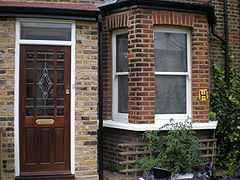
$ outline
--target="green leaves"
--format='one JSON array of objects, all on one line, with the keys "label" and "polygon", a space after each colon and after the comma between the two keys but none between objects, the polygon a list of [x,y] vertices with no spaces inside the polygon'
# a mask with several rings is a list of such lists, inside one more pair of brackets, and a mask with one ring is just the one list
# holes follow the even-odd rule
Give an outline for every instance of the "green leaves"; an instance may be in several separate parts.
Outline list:
[{"label": "green leaves", "polygon": [[216,164],[225,170],[225,175],[232,175],[233,171],[237,164],[237,158],[240,158],[240,152],[239,154],[240,144],[240,85],[240,74],[237,69],[231,69],[229,73],[230,77],[230,83],[228,87],[224,81],[224,72],[221,68],[214,67],[214,86],[213,91],[211,97],[211,106],[212,110],[216,115],[216,120],[218,120],[217,136],[218,140],[219,154],[219,159]]},{"label": "green leaves", "polygon": [[163,168],[170,170],[173,174],[180,173],[191,172],[193,166],[199,165],[201,163],[200,152],[200,147],[198,139],[191,130],[191,123],[188,121],[184,122],[174,123],[169,124],[170,131],[168,131],[167,135],[163,136],[160,132],[152,131],[144,133],[144,140],[146,143],[146,147],[150,153],[149,155],[138,161],[138,165],[146,172],[155,166]]}]

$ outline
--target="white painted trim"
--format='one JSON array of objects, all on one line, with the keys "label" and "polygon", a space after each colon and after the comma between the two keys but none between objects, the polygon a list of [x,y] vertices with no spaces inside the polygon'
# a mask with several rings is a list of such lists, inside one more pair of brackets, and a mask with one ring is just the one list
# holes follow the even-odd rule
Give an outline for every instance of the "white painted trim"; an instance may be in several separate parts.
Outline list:
[{"label": "white painted trim", "polygon": [[187,118],[192,118],[192,96],[193,98],[192,89],[192,34],[190,30],[188,30],[187,33],[187,67],[188,71],[187,82],[187,94],[186,92],[187,96]]},{"label": "white painted trim", "polygon": [[[19,84],[20,78],[19,80],[20,74],[20,45],[24,44],[41,45],[52,45],[59,46],[57,45],[66,46],[70,46],[71,48],[71,92],[70,119],[70,130],[71,135],[70,139],[71,149],[70,153],[71,153],[70,157],[71,161],[71,173],[74,174],[75,172],[75,65],[76,61],[75,57],[76,35],[76,26],[75,21],[62,20],[48,19],[43,19],[21,18],[17,18],[16,21],[16,25],[15,60],[15,72],[14,107],[14,140],[15,170],[15,176],[20,176],[20,164],[19,131]],[[72,28],[71,41],[60,41],[38,40],[20,40],[20,23],[21,21],[28,22],[53,22],[66,23],[70,23],[72,24]]]},{"label": "white painted trim", "polygon": [[186,114],[155,114],[155,120],[158,124],[158,121],[166,121],[170,119],[179,120],[183,121],[192,117],[192,99],[191,72],[191,61],[192,57],[191,52],[191,31],[187,29],[164,27],[156,27],[158,28],[154,28],[154,32],[164,32],[177,33],[186,34],[187,36],[187,72],[155,72],[155,75],[162,75],[160,76],[169,75],[175,75],[186,76]]},{"label": "white painted trim", "polygon": [[124,75],[128,75],[130,73],[126,72],[116,72],[115,75],[119,76]]},{"label": "white painted trim", "polygon": [[[162,128],[164,126],[168,123],[170,123],[170,121],[163,121],[158,123],[150,124],[141,124],[123,123],[111,120],[104,120],[103,122],[103,126],[106,127],[120,129],[134,131],[143,131],[160,130],[161,131],[168,130],[170,129],[166,127]],[[216,121],[210,121],[206,123],[192,123],[192,130],[212,130],[216,129],[218,122]]]},{"label": "white painted trim", "polygon": [[113,31],[112,36],[112,117],[114,121],[122,122],[124,123],[128,123],[128,113],[118,113],[118,76],[124,75],[128,75],[128,72],[116,72],[116,36],[118,35],[127,33],[127,30],[125,29],[119,29],[121,30],[117,30]]},{"label": "white painted trim", "polygon": [[28,22],[37,23],[35,22],[46,23],[58,23],[65,24],[69,24],[74,22],[75,21],[71,20],[55,19],[41,18],[17,18],[17,21],[22,22],[20,21]]},{"label": "white painted trim", "polygon": [[179,75],[189,75],[189,73],[187,72],[155,72],[155,75],[166,75],[170,76],[170,75],[174,76]]},{"label": "white painted trim", "polygon": [[76,55],[75,56],[76,44],[76,24],[74,23],[72,23],[72,34],[71,41],[72,39],[71,52],[71,103],[70,110],[71,128],[70,127],[71,135],[71,173],[74,174],[75,172],[75,77],[76,79],[75,73]]},{"label": "white painted trim", "polygon": [[72,44],[72,42],[70,41],[60,41],[44,40],[19,40],[20,45],[21,44],[23,44],[30,45],[28,44],[33,45],[51,45],[66,46],[71,46]]},{"label": "white painted trim", "polygon": [[19,43],[20,35],[20,25],[19,21],[16,21],[15,30],[16,35],[15,44],[15,76],[14,85],[15,83],[14,90],[14,149],[15,167],[15,176],[19,176],[20,174],[20,147],[19,140],[19,90],[20,72],[20,49]]}]

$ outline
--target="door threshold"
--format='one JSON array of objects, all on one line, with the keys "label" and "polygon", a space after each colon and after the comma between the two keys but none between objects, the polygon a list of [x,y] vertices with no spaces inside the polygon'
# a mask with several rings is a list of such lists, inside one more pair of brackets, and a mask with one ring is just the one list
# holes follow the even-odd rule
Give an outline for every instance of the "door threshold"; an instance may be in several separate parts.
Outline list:
[{"label": "door threshold", "polygon": [[60,179],[58,180],[62,179],[69,180],[75,179],[75,176],[72,174],[68,174],[70,175],[55,175],[39,176],[19,176],[15,177],[15,180],[49,180]]}]

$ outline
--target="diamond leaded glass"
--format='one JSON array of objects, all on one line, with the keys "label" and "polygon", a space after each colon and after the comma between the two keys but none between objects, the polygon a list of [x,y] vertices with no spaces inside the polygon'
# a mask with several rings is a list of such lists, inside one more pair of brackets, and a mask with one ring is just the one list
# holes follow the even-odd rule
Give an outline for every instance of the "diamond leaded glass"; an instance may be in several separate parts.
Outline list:
[{"label": "diamond leaded glass", "polygon": [[41,78],[40,79],[37,83],[38,87],[40,88],[42,97],[44,101],[46,101],[49,95],[49,93],[53,85],[53,83],[49,76],[47,65],[46,61],[42,70]]}]

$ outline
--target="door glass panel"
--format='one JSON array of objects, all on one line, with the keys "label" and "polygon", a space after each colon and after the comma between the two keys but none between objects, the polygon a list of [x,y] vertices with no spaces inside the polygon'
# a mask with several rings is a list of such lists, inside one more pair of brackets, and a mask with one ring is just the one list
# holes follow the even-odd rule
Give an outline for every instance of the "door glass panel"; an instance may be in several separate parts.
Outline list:
[{"label": "door glass panel", "polygon": [[35,59],[34,58],[34,51],[31,50],[27,50],[26,53],[26,59],[27,61]]},{"label": "door glass panel", "polygon": [[63,116],[64,114],[64,108],[58,108],[57,111],[57,116]]},{"label": "door glass panel", "polygon": [[40,77],[37,81],[37,86],[39,94],[37,94],[39,99],[41,97],[42,99],[46,101],[48,98],[49,94],[50,94],[53,87],[53,83],[54,83],[52,78],[51,77],[50,73],[53,74],[52,72],[49,72],[48,67],[46,62],[45,62],[42,69],[41,73],[39,77]]},{"label": "door glass panel", "polygon": [[64,71],[62,70],[58,70],[56,71],[57,79],[57,83],[63,83],[64,81]]},{"label": "door glass panel", "polygon": [[32,98],[33,96],[33,84],[27,84],[26,87],[26,97],[28,98]]},{"label": "door glass panel", "polygon": [[64,63],[64,51],[56,51],[58,52],[50,51],[38,51],[33,52],[29,51],[30,55],[26,53],[26,57],[30,60],[25,62],[25,79],[26,95],[25,100],[26,110],[25,114],[29,116],[34,116],[34,108],[35,110],[36,116],[41,117],[48,116],[46,117],[53,116],[63,116],[64,114]]},{"label": "door glass panel", "polygon": [[26,67],[27,68],[33,68],[34,66],[34,61],[30,60],[28,62],[27,60]]},{"label": "door glass panel", "polygon": [[63,70],[64,65],[64,61],[57,61],[56,64],[56,69],[59,70]]},{"label": "door glass panel", "polygon": [[37,116],[42,116],[40,117],[49,116],[54,116],[54,108],[41,108],[37,109]]},{"label": "door glass panel", "polygon": [[34,109],[32,108],[26,108],[25,113],[26,116],[33,116],[34,114]]},{"label": "door glass panel", "polygon": [[57,98],[56,103],[57,106],[61,106],[62,105],[63,107],[64,103],[64,98]]},{"label": "door glass panel", "polygon": [[64,85],[62,84],[58,85],[56,87],[56,95],[59,99],[60,98],[64,96]]},{"label": "door glass panel", "polygon": [[63,51],[60,51],[56,52],[57,61],[64,61],[64,52]]},{"label": "door glass panel", "polygon": [[27,98],[25,102],[26,104],[26,106],[34,106],[34,98]]},{"label": "door glass panel", "polygon": [[[42,69],[46,66],[47,66],[47,70],[49,71],[54,70],[54,63],[52,62],[47,62],[46,64],[46,61],[37,61],[36,64],[38,70],[41,71],[42,71]],[[41,72],[39,72],[38,75],[41,75]]]},{"label": "door glass panel", "polygon": [[33,83],[33,69],[27,69],[26,72],[26,83]]}]

